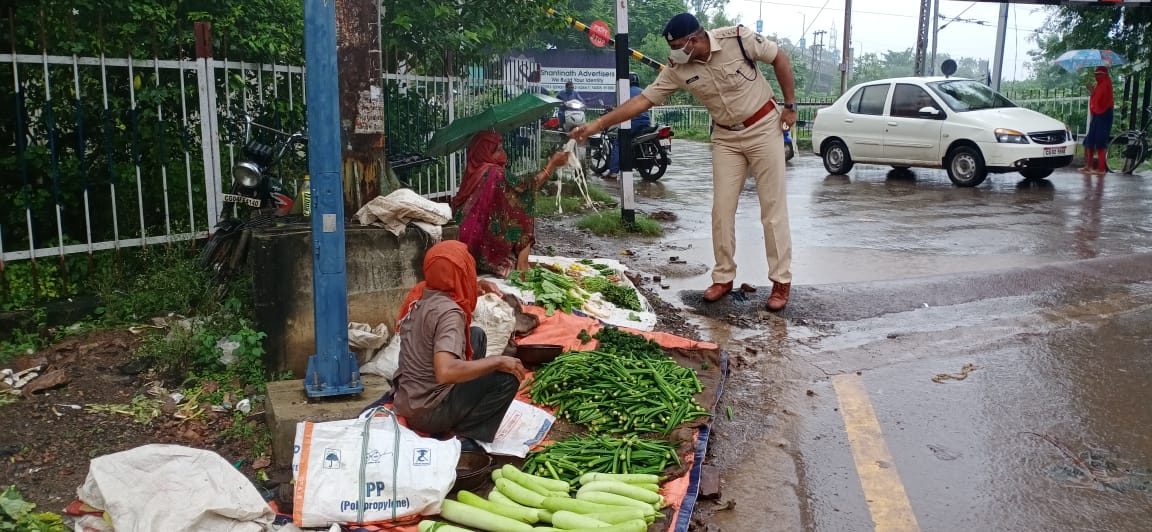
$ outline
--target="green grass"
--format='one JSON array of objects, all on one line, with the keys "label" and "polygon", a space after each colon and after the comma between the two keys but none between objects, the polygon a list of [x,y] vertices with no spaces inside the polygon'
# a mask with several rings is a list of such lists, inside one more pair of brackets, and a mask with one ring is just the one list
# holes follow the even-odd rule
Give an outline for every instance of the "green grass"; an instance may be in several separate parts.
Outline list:
[{"label": "green grass", "polygon": [[[566,182],[561,199],[561,205],[565,214],[579,213],[586,212],[583,201],[574,185]],[[554,191],[549,194],[541,193],[536,196],[534,215],[538,217],[553,217],[559,215]],[[589,197],[598,204],[611,205],[616,204],[617,199],[601,187],[594,184],[589,184]]]},{"label": "green grass", "polygon": [[710,142],[711,138],[708,129],[697,129],[689,129],[677,130],[675,133],[675,139],[705,142]]},{"label": "green grass", "polygon": [[663,232],[662,225],[642,215],[637,216],[635,229],[632,230],[626,226],[619,212],[614,210],[587,215],[577,222],[577,228],[588,230],[599,236],[622,236],[626,234],[637,234],[645,236],[660,236]]}]

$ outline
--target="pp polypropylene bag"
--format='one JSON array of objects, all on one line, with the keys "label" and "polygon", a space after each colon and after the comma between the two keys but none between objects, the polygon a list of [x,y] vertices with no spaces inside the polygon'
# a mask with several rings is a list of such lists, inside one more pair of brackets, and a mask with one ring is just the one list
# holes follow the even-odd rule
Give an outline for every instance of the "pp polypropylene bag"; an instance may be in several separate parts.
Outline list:
[{"label": "pp polypropylene bag", "polygon": [[293,521],[302,528],[325,526],[332,523],[365,524],[401,523],[416,520],[421,516],[438,514],[441,503],[454,484],[461,450],[459,441],[453,438],[445,441],[421,437],[399,424],[393,414],[382,408],[367,412],[356,419],[319,423],[303,422],[298,424],[293,464],[295,483]]}]

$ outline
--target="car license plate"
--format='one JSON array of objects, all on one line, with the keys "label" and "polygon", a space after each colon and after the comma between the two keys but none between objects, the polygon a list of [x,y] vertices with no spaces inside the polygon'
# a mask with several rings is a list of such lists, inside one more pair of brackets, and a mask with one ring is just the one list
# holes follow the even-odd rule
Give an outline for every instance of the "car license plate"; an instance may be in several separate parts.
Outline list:
[{"label": "car license plate", "polygon": [[1049,147],[1044,149],[1044,156],[1050,156],[1065,155],[1067,148],[1065,147]]},{"label": "car license plate", "polygon": [[668,148],[672,147],[671,146],[671,140],[669,139],[661,139],[660,142],[661,146]]}]

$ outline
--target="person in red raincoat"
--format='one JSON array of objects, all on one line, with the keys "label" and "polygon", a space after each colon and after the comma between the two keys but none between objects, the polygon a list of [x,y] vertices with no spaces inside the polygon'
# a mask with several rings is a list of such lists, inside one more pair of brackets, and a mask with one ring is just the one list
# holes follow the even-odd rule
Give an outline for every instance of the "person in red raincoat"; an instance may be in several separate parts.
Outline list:
[{"label": "person in red raincoat", "polygon": [[467,165],[459,190],[450,202],[455,220],[460,226],[459,240],[465,243],[476,260],[478,271],[506,278],[512,270],[529,270],[528,258],[535,241],[533,210],[536,191],[544,184],[553,171],[567,161],[568,153],[560,151],[552,156],[545,169],[531,177],[508,176],[506,169],[508,157],[502,147],[503,138],[493,130],[476,134],[468,146]]},{"label": "person in red raincoat", "polygon": [[1107,67],[1100,66],[1095,69],[1095,81],[1088,82],[1088,87],[1091,92],[1090,103],[1090,117],[1089,128],[1083,142],[1086,165],[1079,171],[1091,175],[1104,175],[1108,172],[1107,165],[1107,147],[1111,136],[1114,114],[1114,93],[1113,84]]}]

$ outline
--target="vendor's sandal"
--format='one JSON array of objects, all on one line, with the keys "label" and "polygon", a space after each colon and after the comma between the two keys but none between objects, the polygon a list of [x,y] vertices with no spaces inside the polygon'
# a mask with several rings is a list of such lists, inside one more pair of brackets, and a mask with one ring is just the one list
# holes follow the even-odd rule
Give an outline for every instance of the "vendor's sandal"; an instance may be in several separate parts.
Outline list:
[{"label": "vendor's sandal", "polygon": [[619,179],[619,175],[616,173],[609,173],[603,178],[606,179],[611,180],[615,180]]},{"label": "vendor's sandal", "polygon": [[1093,169],[1088,167],[1082,167],[1078,169],[1077,170],[1077,171],[1083,174],[1090,175],[1093,173]]}]

